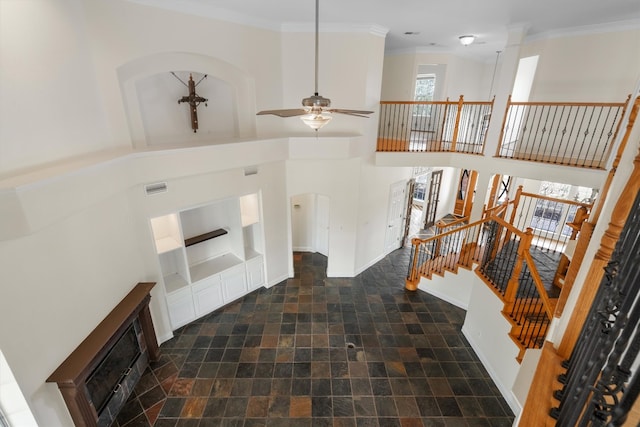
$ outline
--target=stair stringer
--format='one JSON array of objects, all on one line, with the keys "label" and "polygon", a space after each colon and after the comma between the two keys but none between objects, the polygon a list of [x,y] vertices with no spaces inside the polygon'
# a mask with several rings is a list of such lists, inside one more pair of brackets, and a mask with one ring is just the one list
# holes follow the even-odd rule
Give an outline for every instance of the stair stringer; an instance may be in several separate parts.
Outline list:
[{"label": "stair stringer", "polygon": [[472,291],[472,283],[477,277],[474,271],[463,268],[458,268],[457,273],[454,273],[446,271],[443,276],[436,274],[432,274],[430,278],[421,277],[418,285],[418,289],[435,296],[447,302],[465,310],[468,309]]}]

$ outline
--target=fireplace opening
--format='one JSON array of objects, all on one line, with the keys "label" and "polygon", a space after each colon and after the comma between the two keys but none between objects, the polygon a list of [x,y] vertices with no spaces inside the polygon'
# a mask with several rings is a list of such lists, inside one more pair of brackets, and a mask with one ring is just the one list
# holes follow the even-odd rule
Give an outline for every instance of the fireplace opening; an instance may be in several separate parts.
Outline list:
[{"label": "fireplace opening", "polygon": [[98,414],[100,414],[109,400],[112,394],[116,392],[123,379],[128,375],[141,353],[140,345],[137,338],[136,327],[137,321],[134,321],[110,350],[87,379],[86,386],[90,401],[92,402]]}]

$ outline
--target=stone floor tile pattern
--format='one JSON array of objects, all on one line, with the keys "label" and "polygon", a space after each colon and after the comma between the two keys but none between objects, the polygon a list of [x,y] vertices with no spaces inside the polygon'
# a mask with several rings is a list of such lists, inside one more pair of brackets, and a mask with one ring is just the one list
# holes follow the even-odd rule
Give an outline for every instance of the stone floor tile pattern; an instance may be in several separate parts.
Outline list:
[{"label": "stone floor tile pattern", "polygon": [[295,276],[268,289],[262,288],[225,307],[174,331],[174,337],[161,345],[161,358],[151,364],[118,417],[113,427],[194,427],[237,426],[318,427],[511,426],[515,417],[460,330],[466,313],[458,308],[420,291],[410,292],[404,289],[409,253],[407,249],[399,249],[354,278],[326,278],[327,257],[311,253],[293,253]]}]

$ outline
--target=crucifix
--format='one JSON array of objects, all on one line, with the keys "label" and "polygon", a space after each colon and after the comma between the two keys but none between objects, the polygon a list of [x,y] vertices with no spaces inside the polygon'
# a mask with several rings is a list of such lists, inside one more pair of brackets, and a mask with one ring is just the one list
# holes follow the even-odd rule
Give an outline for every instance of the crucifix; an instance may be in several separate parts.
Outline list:
[{"label": "crucifix", "polygon": [[206,107],[208,99],[202,97],[198,95],[195,90],[196,86],[201,83],[203,79],[208,78],[206,74],[196,83],[193,79],[192,75],[190,73],[188,84],[181,80],[173,71],[171,74],[188,87],[189,95],[181,97],[178,101],[179,104],[185,102],[189,104],[190,113],[191,119],[191,126],[195,134],[198,128],[198,124],[197,109],[200,103],[204,102]]}]

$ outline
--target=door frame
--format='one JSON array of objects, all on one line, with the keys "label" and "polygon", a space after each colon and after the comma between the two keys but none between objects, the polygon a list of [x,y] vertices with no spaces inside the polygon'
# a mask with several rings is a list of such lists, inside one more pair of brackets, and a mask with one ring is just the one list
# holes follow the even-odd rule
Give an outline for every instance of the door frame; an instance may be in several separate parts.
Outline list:
[{"label": "door frame", "polygon": [[[383,252],[385,255],[403,246],[404,227],[407,220],[406,213],[407,181],[400,181],[389,185],[389,196],[387,210],[387,217]],[[402,191],[402,199],[401,201],[394,197],[397,191]],[[392,229],[397,229],[397,233],[391,236]],[[401,206],[401,210],[398,212],[393,209]],[[397,221],[401,221],[399,225],[394,225]],[[393,238],[393,245],[390,243]]]},{"label": "door frame", "polygon": [[475,191],[478,174],[478,171],[466,169],[461,169],[456,196],[454,211],[454,215],[461,217],[468,217],[471,213]]},{"label": "door frame", "polygon": [[407,245],[407,239],[409,236],[411,225],[412,213],[416,180],[414,177],[407,182],[407,187],[405,199],[406,199],[406,203],[404,217],[405,217],[404,232],[402,239],[402,246]]},{"label": "door frame", "polygon": [[[439,201],[439,198],[441,187],[443,170],[441,169],[439,170],[435,170],[431,172],[431,177],[429,185],[429,194],[427,200],[425,200],[424,206],[425,216],[423,228],[426,229],[434,225],[436,221],[437,210]],[[432,222],[429,216],[432,211]],[[433,191],[435,186],[437,186],[437,190]],[[433,197],[435,193],[435,201]]]}]

